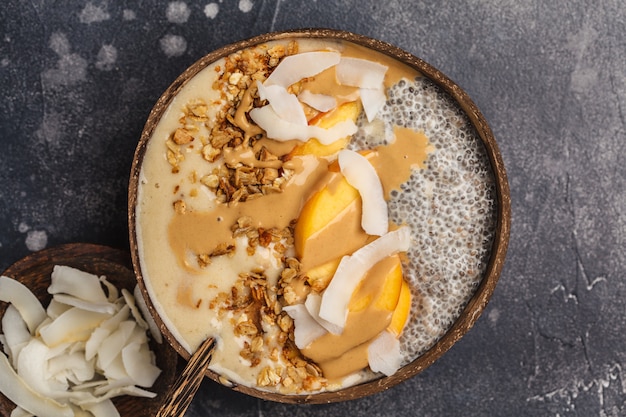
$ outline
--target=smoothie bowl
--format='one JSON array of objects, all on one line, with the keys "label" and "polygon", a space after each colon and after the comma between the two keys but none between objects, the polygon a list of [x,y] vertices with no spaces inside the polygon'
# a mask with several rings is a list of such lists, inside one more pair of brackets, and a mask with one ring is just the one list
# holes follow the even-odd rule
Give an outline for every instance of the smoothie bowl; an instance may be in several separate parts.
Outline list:
[{"label": "smoothie bowl", "polygon": [[348,400],[382,391],[422,371],[452,346],[474,324],[490,298],[502,268],[509,236],[510,210],[508,183],[496,142],[483,116],[465,93],[442,73],[414,56],[382,42],[342,31],[316,29],[268,34],[223,47],[198,60],[169,87],[152,109],[136,151],[129,187],[129,222],[132,259],[138,281],[151,313],[169,342],[186,359],[209,336],[217,341],[207,376],[220,383],[259,398],[290,403],[318,403]]}]

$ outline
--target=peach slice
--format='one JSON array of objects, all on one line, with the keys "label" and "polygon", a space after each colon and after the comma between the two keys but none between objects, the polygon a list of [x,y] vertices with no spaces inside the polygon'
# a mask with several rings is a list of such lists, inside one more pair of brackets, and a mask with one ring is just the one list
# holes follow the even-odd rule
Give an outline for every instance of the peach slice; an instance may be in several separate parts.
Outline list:
[{"label": "peach slice", "polygon": [[396,337],[400,336],[408,319],[410,312],[412,299],[409,284],[404,280],[402,280],[398,301],[392,316],[391,322],[388,328]]},{"label": "peach slice", "polygon": [[302,262],[304,271],[351,253],[367,243],[368,235],[361,229],[361,201],[359,192],[346,181],[340,173],[331,173],[323,188],[312,195],[303,206],[294,230],[294,241],[296,252]]},{"label": "peach slice", "polygon": [[[402,268],[400,258],[397,254],[392,256],[394,264],[387,274],[381,291],[375,302],[374,307],[381,310],[394,311],[398,303],[401,292],[403,280]],[[355,312],[362,311],[372,303],[372,292],[368,292],[364,296],[357,298],[363,285],[363,281],[356,290],[350,301],[349,308],[349,312]]]},{"label": "peach slice", "polygon": [[403,278],[400,256],[396,254],[386,257],[372,267],[352,295],[349,306],[349,312],[343,332],[339,334],[327,333],[315,340],[308,346],[300,346],[304,355],[317,362],[324,368],[323,363],[336,358],[362,344],[372,340],[388,328],[400,296]]},{"label": "peach slice", "polygon": [[348,307],[354,290],[363,283],[366,276],[371,274],[371,270],[376,267],[379,262],[395,254],[407,251],[410,244],[410,231],[408,227],[404,226],[384,235],[359,249],[350,255],[343,257],[331,281],[323,294],[319,313],[320,317],[337,327],[344,328],[349,311]]},{"label": "peach slice", "polygon": [[[309,121],[309,124],[323,128],[328,129],[341,122],[348,120],[356,121],[362,108],[358,101],[344,103],[327,113],[322,113]],[[350,136],[346,136],[330,144],[326,145],[321,144],[318,140],[314,138],[309,140],[303,144],[296,147],[293,152],[293,155],[305,155],[309,154],[321,157],[333,155],[346,147],[350,140]]]},{"label": "peach slice", "polygon": [[327,287],[335,272],[340,262],[341,258],[337,258],[322,264],[310,269],[306,272],[307,280],[312,289],[318,292],[322,291]]}]

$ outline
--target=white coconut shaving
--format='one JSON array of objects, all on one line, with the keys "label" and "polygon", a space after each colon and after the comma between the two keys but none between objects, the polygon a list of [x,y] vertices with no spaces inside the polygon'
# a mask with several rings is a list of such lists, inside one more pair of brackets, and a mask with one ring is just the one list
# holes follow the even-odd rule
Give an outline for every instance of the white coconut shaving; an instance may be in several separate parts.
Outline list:
[{"label": "white coconut shaving", "polygon": [[312,92],[308,90],[304,90],[298,95],[298,99],[303,103],[321,112],[327,112],[333,110],[337,105],[337,100],[332,96],[321,94],[312,93]]},{"label": "white coconut shaving", "polygon": [[340,53],[333,51],[316,51],[297,54],[285,57],[264,82],[265,85],[279,85],[286,88],[304,78],[310,77],[314,76],[327,69],[338,64],[341,58]]},{"label": "white coconut shaving", "polygon": [[249,114],[253,121],[260,127],[265,130],[268,137],[279,141],[298,140],[304,142],[314,138],[324,145],[328,145],[342,138],[356,133],[357,129],[356,124],[351,120],[347,120],[340,122],[328,129],[321,128],[317,126],[296,124],[278,116],[271,106],[267,105],[262,107],[252,109]]},{"label": "white coconut shaving", "polygon": [[339,152],[338,159],[340,169],[347,182],[359,192],[362,202],[362,217],[361,224],[364,231],[370,235],[380,236],[387,233],[389,224],[387,203],[384,197],[383,188],[379,177],[375,169],[367,159],[366,157],[354,151],[345,149]]}]

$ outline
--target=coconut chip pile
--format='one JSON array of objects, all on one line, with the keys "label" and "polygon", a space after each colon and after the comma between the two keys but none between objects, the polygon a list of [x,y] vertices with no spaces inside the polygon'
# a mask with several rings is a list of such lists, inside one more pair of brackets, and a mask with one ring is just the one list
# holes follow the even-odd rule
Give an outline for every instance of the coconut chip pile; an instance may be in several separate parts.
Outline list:
[{"label": "coconut chip pile", "polygon": [[70,267],[56,265],[53,270],[48,291],[53,297],[46,309],[30,290],[18,281],[8,277],[0,276],[0,301],[9,303],[2,320],[3,333],[0,337],[5,353],[0,355],[0,391],[17,405],[11,416],[41,416],[52,417],[91,416],[114,417],[120,415],[110,398],[125,395],[152,398],[157,395],[149,390],[161,372],[155,362],[155,356],[148,344],[150,335],[160,342],[160,334],[154,325],[143,318],[135,298],[141,302],[141,295],[135,291],[135,296],[125,289],[119,290],[104,277],[99,277]]}]

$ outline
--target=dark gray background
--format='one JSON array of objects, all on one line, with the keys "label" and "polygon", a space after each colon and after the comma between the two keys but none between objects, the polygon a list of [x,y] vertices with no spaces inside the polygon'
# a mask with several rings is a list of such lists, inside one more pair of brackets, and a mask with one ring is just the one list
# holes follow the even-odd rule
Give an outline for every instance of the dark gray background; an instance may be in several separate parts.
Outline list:
[{"label": "dark gray background", "polygon": [[320,406],[290,406],[265,402],[228,391],[206,380],[187,415],[192,416],[482,416],[626,416],[626,169],[624,165],[626,86],[626,8],[622,0],[550,1],[485,0],[465,1],[356,0],[337,2],[314,0],[135,1],[125,0],[27,1],[3,0],[0,12],[0,270],[34,250],[69,242],[89,242],[128,248],[126,209],[128,173],[136,143],[152,105],[179,73],[203,55],[221,45],[269,31],[307,27],[329,27],[351,31],[391,42],[439,68],[468,92],[490,122],[503,154],[512,192],[513,221],[510,248],[505,268],[490,304],[473,329],[438,362],[413,379],[386,392],[349,403]]}]

